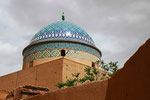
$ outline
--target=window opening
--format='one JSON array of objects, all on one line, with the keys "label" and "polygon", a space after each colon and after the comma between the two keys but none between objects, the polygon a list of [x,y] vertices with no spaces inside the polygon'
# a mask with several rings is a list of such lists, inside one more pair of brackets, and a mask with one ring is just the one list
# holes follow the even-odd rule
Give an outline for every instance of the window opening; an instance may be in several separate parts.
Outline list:
[{"label": "window opening", "polygon": [[61,51],[61,56],[65,56],[65,50],[63,48]]},{"label": "window opening", "polygon": [[93,61],[92,63],[92,67],[95,67],[95,63]]},{"label": "window opening", "polygon": [[29,67],[33,67],[33,61],[30,61],[29,63]]}]

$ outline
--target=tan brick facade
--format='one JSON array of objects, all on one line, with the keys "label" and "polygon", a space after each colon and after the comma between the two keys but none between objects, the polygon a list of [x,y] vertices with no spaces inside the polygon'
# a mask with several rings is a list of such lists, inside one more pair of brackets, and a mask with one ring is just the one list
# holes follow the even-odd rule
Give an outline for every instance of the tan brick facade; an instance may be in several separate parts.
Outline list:
[{"label": "tan brick facade", "polygon": [[[58,57],[46,58],[41,59],[33,60],[33,67],[38,65],[46,63],[52,61],[62,58],[65,58],[79,63],[82,64],[89,66],[93,65],[92,64],[92,62],[87,60],[85,60],[78,58],[64,57],[60,56],[62,57]],[[24,64],[22,69],[26,69],[30,68],[30,62]]]},{"label": "tan brick facade", "polygon": [[17,87],[25,85],[30,85],[46,87],[50,89],[50,90],[54,90],[57,89],[55,85],[55,83],[61,82],[62,80],[62,62],[63,60],[61,59],[56,60],[51,62],[45,63],[35,67],[30,68],[13,73],[0,77],[0,90],[5,90],[10,91]]},{"label": "tan brick facade", "polygon": [[44,63],[43,61],[43,63],[36,66],[34,66],[30,68],[26,68],[20,71],[13,73],[0,77],[0,90],[5,90],[10,91],[20,86],[27,85],[31,85],[43,87],[49,88],[51,90],[55,90],[58,88],[55,85],[60,82],[65,81],[66,81],[66,79],[72,78],[72,73],[81,73],[81,78],[84,74],[84,68],[89,65],[90,67],[91,63],[89,62],[88,61],[86,65],[82,63],[86,63],[86,61],[82,61],[82,59],[79,63],[79,59],[75,59],[74,62],[71,58],[71,60],[68,58],[63,58],[63,57],[61,58]]}]

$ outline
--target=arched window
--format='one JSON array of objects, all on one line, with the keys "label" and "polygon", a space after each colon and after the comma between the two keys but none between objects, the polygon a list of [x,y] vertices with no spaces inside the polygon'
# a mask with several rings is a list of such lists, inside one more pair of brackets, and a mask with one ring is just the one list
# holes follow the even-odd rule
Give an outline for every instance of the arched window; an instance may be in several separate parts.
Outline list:
[{"label": "arched window", "polygon": [[61,51],[61,56],[65,56],[65,50],[63,48]]}]

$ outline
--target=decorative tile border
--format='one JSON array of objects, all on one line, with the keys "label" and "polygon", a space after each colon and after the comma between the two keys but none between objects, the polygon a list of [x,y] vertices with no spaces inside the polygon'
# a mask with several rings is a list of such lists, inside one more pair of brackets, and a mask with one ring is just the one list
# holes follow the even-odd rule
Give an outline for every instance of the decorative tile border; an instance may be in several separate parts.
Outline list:
[{"label": "decorative tile border", "polygon": [[26,56],[34,52],[37,52],[42,50],[51,49],[69,49],[82,51],[90,53],[96,55],[94,56],[98,56],[100,59],[101,56],[99,52],[95,49],[89,46],[82,44],[77,43],[65,42],[50,42],[52,43],[48,42],[46,43],[45,43],[34,45],[25,50],[23,55]]},{"label": "decorative tile border", "polygon": [[[48,49],[50,50],[46,49],[48,50],[44,50],[32,53],[24,57],[24,64],[31,61],[44,58],[61,57],[60,56],[61,49]],[[100,59],[100,58],[94,55],[87,52],[80,51],[78,50],[74,50],[66,49],[65,48],[66,52],[68,52],[66,55],[66,57],[77,58],[78,58],[86,60],[93,62],[95,62],[95,61]]]}]

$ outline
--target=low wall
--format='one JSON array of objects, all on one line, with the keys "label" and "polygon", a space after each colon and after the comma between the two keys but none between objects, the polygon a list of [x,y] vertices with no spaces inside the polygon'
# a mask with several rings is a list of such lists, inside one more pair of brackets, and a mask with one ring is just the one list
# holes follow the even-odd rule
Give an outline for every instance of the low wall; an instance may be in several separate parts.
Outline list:
[{"label": "low wall", "polygon": [[46,93],[48,94],[41,95],[26,99],[24,100],[105,100],[105,98],[108,82],[107,80],[103,80],[105,81],[100,81],[91,83],[78,86],[74,87],[72,87],[64,89],[58,90],[54,92]]}]

